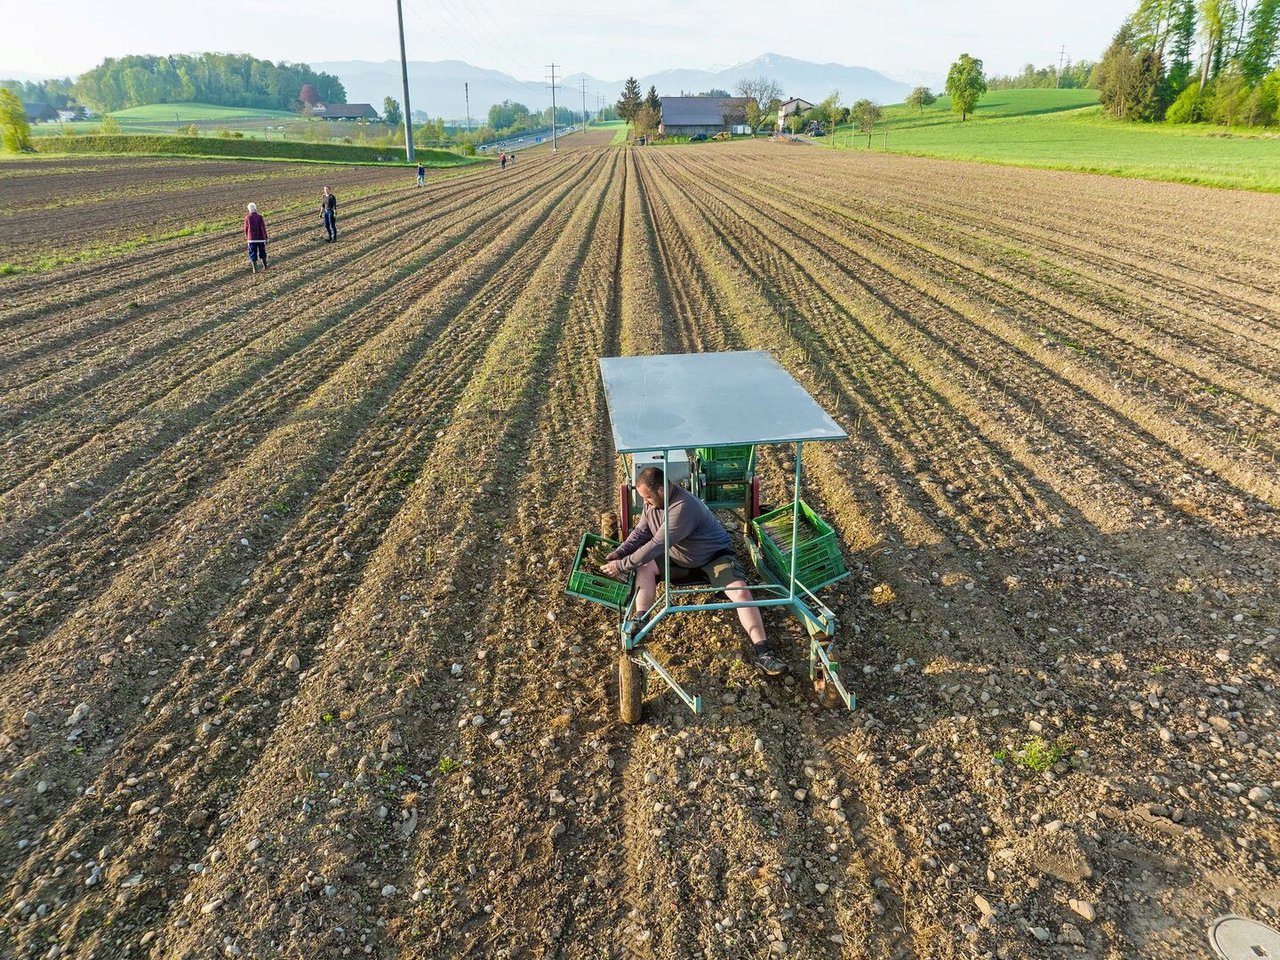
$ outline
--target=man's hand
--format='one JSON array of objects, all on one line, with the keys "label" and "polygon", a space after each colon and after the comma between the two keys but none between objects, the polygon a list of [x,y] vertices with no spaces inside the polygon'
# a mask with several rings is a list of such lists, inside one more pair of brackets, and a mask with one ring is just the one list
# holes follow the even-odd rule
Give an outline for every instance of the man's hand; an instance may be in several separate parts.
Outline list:
[{"label": "man's hand", "polygon": [[619,570],[617,561],[609,561],[600,568],[604,574],[612,578],[621,579],[621,571]]}]

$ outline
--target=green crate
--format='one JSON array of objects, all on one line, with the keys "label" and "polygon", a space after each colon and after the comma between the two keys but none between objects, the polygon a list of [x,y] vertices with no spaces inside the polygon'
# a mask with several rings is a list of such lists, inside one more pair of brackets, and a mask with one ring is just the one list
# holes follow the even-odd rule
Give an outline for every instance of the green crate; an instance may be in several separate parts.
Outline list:
[{"label": "green crate", "polygon": [[723,503],[731,503],[735,505],[741,505],[745,504],[749,488],[749,482],[738,480],[740,481],[710,481],[706,484],[703,498],[706,502]]},{"label": "green crate", "polygon": [[[813,589],[837,579],[846,572],[842,555],[833,529],[802,501],[799,505],[801,511],[798,533],[799,544],[796,553],[797,580]],[[788,504],[752,521],[761,550],[767,562],[785,579],[790,573],[792,561],[791,525],[794,514],[794,504]]]},{"label": "green crate", "polygon": [[586,532],[583,537],[578,550],[566,589],[567,594],[620,610],[624,607],[631,593],[634,577],[630,575],[626,581],[620,581],[596,571],[583,569],[582,564],[587,552],[598,543],[604,543],[612,549],[619,546],[619,542]]},{"label": "green crate", "polygon": [[754,463],[754,447],[750,445],[710,448],[698,448],[696,452],[708,481],[741,481],[750,478]]}]

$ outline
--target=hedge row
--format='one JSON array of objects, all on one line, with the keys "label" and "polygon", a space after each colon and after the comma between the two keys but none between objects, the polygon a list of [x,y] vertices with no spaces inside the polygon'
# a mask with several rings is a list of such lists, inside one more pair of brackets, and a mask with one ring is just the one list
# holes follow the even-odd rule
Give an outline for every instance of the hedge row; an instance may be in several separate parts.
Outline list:
[{"label": "hedge row", "polygon": [[[168,155],[303,160],[327,162],[390,163],[405,163],[402,149],[341,144],[320,144],[297,141],[150,135],[86,135],[82,136],[37,138],[35,144],[38,151],[47,153]],[[446,150],[418,148],[416,157],[428,167],[443,167],[466,164],[475,161]]]}]

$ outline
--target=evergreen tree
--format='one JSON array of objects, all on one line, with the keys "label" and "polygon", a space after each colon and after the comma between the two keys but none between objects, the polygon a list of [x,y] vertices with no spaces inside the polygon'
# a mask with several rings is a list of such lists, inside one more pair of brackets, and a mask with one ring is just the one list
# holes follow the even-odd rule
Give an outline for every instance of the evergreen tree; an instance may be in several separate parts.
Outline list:
[{"label": "evergreen tree", "polygon": [[1132,22],[1127,20],[1116,35],[1095,72],[1095,84],[1098,88],[1100,100],[1113,118],[1129,120],[1153,120],[1162,116],[1164,104],[1161,100],[1163,72],[1159,55],[1152,49],[1143,50],[1139,48]]},{"label": "evergreen tree", "polygon": [[656,87],[651,86],[645,96],[644,105],[657,113],[661,113],[661,99],[657,93]]},{"label": "evergreen tree", "polygon": [[1239,57],[1241,73],[1246,82],[1252,86],[1257,85],[1266,75],[1275,62],[1276,56],[1280,49],[1280,0],[1260,0],[1249,15],[1248,28]]},{"label": "evergreen tree", "polygon": [[629,77],[625,83],[621,99],[618,101],[617,108],[619,117],[630,123],[643,105],[643,101],[638,82],[634,77]]},{"label": "evergreen tree", "polygon": [[1170,52],[1171,63],[1166,80],[1174,98],[1185,88],[1191,77],[1192,67],[1192,59],[1191,54],[1194,42],[1196,21],[1196,13],[1194,0],[1180,0],[1173,19]]}]

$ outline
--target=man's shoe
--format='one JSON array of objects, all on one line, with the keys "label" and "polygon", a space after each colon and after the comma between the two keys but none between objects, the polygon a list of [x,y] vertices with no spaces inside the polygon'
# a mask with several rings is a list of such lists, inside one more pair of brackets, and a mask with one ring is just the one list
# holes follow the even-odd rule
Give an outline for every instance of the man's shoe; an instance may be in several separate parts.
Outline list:
[{"label": "man's shoe", "polygon": [[754,662],[757,669],[767,676],[772,677],[780,676],[788,672],[788,666],[767,648],[755,651]]}]

